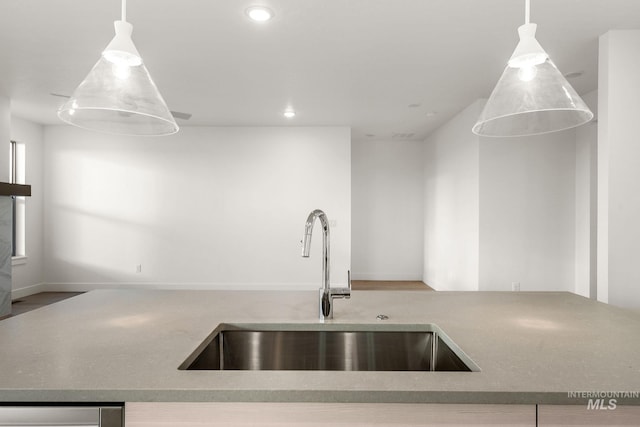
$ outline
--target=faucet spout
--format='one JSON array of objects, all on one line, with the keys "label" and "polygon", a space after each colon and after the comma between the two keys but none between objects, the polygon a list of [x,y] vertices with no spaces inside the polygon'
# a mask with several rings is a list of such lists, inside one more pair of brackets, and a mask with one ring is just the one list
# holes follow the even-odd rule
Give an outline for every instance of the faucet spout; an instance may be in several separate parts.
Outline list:
[{"label": "faucet spout", "polygon": [[310,213],[306,220],[305,227],[302,244],[302,257],[308,258],[310,254],[311,240],[314,225],[316,218],[321,218],[321,223],[324,219],[324,221],[327,225],[327,231],[328,229],[328,223],[326,218],[326,214],[322,211],[316,209]]},{"label": "faucet spout", "polygon": [[310,254],[311,240],[311,233],[306,233],[305,231],[304,237],[302,243],[302,257],[307,258],[308,258]]},{"label": "faucet spout", "polygon": [[323,232],[323,289],[328,290],[330,286],[329,282],[330,272],[330,267],[329,263],[330,255],[330,241],[329,224],[327,216],[322,210],[316,209],[311,212],[308,216],[305,225],[305,229],[302,244],[302,256],[306,258],[310,255],[311,240],[313,229],[316,219],[319,219]]},{"label": "faucet spout", "polygon": [[316,209],[308,215],[305,225],[305,229],[302,242],[302,257],[309,257],[310,254],[311,240],[313,229],[316,219],[319,219],[323,230],[323,262],[322,266],[323,272],[322,286],[319,290],[319,316],[321,321],[333,318],[333,298],[350,298],[351,286],[350,273],[348,273],[348,288],[330,288],[330,243],[329,222],[327,216],[322,210]]}]

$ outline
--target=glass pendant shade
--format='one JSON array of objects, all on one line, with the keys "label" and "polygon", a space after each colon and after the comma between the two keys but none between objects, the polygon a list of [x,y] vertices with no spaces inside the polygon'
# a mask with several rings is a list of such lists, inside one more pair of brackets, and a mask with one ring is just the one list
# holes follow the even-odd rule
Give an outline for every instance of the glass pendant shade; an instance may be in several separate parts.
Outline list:
[{"label": "glass pendant shade", "polygon": [[556,67],[535,39],[535,24],[526,24],[519,28],[521,41],[515,51],[496,86],[490,96],[477,122],[472,129],[474,134],[494,137],[534,135],[572,128],[588,122],[594,117],[592,112]]},{"label": "glass pendant shade", "polygon": [[105,50],[99,60],[69,99],[58,111],[59,118],[68,123],[85,129],[124,135],[168,135],[177,132],[179,128],[141,59],[130,37],[132,29],[131,23],[116,20],[116,36]]}]

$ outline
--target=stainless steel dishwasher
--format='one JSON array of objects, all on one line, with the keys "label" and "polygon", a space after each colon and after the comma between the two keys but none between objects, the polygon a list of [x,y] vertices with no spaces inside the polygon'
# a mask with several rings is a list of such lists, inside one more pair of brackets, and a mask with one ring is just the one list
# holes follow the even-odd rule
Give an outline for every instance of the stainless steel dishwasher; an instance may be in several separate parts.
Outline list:
[{"label": "stainless steel dishwasher", "polygon": [[55,406],[10,406],[0,406],[0,426],[5,427],[24,427],[28,426],[49,427],[123,427],[123,406],[69,406],[65,405]]}]

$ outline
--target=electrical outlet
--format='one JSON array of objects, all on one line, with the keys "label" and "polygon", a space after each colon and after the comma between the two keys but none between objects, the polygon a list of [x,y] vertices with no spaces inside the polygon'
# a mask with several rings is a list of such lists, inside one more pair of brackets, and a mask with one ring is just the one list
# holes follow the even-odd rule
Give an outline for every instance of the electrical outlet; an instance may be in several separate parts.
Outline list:
[{"label": "electrical outlet", "polygon": [[517,292],[521,291],[520,290],[520,282],[513,282],[511,283],[512,291]]},{"label": "electrical outlet", "polygon": [[337,226],[337,220],[329,220],[329,225],[332,229],[333,228]]},{"label": "electrical outlet", "polygon": [[136,273],[141,273],[142,271],[142,266],[143,265],[139,264],[137,265],[136,266]]}]

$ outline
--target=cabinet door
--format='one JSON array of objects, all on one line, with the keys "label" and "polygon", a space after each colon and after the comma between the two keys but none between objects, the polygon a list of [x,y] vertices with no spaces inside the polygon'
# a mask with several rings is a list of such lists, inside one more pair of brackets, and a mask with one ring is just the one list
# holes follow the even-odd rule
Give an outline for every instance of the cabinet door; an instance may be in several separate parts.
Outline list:
[{"label": "cabinet door", "polygon": [[636,426],[640,425],[640,407],[634,406],[621,406],[609,407],[609,405],[599,405],[597,409],[593,408],[589,409],[586,405],[539,405],[538,410],[538,426],[542,427],[563,426]]},{"label": "cabinet door", "polygon": [[312,427],[341,426],[391,426],[398,427],[425,426],[536,426],[536,405],[404,404],[338,403],[167,403],[146,402],[142,403],[126,403],[125,408],[125,427],[154,427],[161,426],[184,427],[200,427],[291,426]]}]

